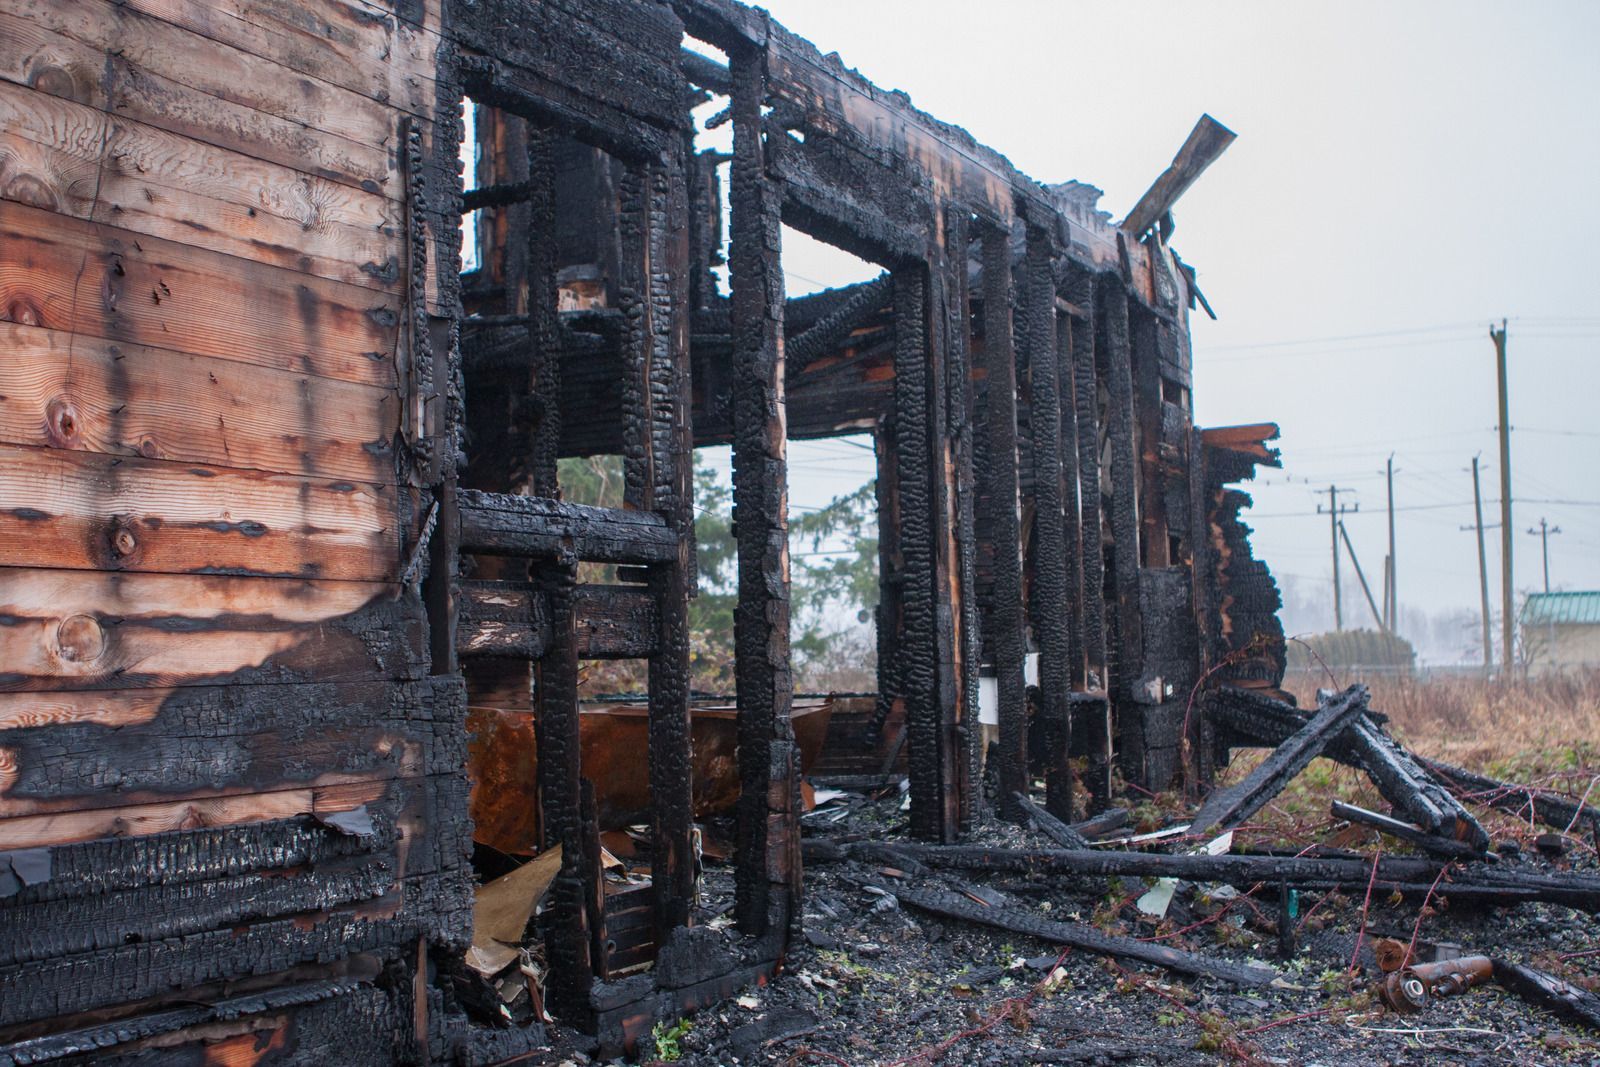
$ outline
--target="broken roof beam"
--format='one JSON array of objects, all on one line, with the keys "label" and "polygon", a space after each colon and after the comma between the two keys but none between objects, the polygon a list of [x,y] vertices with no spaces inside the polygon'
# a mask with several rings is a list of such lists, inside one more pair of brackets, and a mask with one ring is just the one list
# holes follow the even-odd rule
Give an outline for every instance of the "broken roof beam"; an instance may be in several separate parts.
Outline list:
[{"label": "broken roof beam", "polygon": [[1452,859],[1497,859],[1494,853],[1479,852],[1466,843],[1429,834],[1410,824],[1358,806],[1335,800],[1330,804],[1330,813],[1335,817],[1374,829],[1414,845],[1428,853]]},{"label": "broken roof beam", "polygon": [[1235,139],[1236,135],[1207,114],[1203,114],[1169,166],[1139,200],[1120,228],[1137,240],[1166,215],[1180,198]]},{"label": "broken roof beam", "polygon": [[642,564],[669,562],[677,557],[678,537],[661,516],[651,512],[594,507],[535,497],[467,490],[460,492],[461,550],[466,552],[533,557],[573,558],[587,561]]},{"label": "broken roof beam", "polygon": [[1208,833],[1214,828],[1227,829],[1244,822],[1280,792],[1364,712],[1370,696],[1365,686],[1354,685],[1324,703],[1314,717],[1281,744],[1239,782],[1232,786],[1214,791],[1191,821],[1189,833],[1194,836]]},{"label": "broken roof beam", "polygon": [[801,333],[787,340],[785,346],[788,376],[800,373],[813,361],[838,349],[860,328],[883,310],[889,299],[891,288],[890,275],[886,274],[862,284],[837,308],[824,316]]}]

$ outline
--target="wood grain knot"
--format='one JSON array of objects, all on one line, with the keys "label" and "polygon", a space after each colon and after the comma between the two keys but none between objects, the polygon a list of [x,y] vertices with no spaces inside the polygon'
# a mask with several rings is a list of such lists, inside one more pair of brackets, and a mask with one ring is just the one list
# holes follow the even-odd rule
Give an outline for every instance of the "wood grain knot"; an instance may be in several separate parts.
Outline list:
[{"label": "wood grain knot", "polygon": [[58,627],[56,636],[57,650],[61,659],[74,662],[90,662],[100,657],[105,652],[106,642],[104,630],[98,620],[84,614],[76,614],[63,619]]},{"label": "wood grain knot", "polygon": [[81,439],[81,422],[77,408],[72,400],[65,396],[56,396],[47,403],[45,414],[45,430],[47,439],[53,447],[64,448],[75,448]]}]

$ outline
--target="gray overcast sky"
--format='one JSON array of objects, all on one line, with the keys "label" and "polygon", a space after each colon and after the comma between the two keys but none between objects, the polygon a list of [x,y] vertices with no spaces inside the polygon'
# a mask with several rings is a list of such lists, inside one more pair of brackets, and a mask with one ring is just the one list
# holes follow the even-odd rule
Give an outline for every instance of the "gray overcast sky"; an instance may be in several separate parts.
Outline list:
[{"label": "gray overcast sky", "polygon": [[[1487,522],[1496,519],[1499,496],[1491,319],[1509,316],[1517,588],[1539,586],[1539,540],[1523,532],[1545,515],[1564,531],[1550,540],[1554,586],[1600,590],[1600,359],[1600,299],[1595,298],[1600,199],[1592,193],[1600,166],[1600,3],[1335,3],[772,0],[772,14],[884,87],[905,89],[919,107],[968,129],[1040,181],[1076,178],[1106,190],[1101,206],[1120,218],[1167,163],[1201,112],[1210,112],[1240,138],[1177,206],[1175,242],[1221,320],[1194,319],[1196,420],[1202,425],[1277,420],[1286,470],[1254,486],[1258,553],[1303,595],[1329,589],[1328,526],[1313,490],[1336,480],[1362,507],[1347,523],[1370,579],[1379,580],[1385,548],[1382,460],[1396,452],[1398,521],[1398,565],[1402,606],[1477,610],[1475,538],[1456,527],[1471,520],[1470,456],[1483,452]],[[795,503],[818,503],[871,463],[836,444],[796,452]],[[798,241],[785,249],[794,291],[875,274]],[[1499,595],[1498,534],[1490,533],[1490,597]],[[1345,563],[1347,624],[1360,597]]]}]

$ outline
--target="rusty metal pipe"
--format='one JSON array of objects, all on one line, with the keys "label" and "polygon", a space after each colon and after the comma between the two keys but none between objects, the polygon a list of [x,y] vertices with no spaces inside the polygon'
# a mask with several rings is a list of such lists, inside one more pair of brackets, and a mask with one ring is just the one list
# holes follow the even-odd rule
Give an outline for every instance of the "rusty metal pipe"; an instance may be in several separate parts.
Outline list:
[{"label": "rusty metal pipe", "polygon": [[1488,956],[1476,955],[1405,967],[1390,973],[1379,987],[1379,993],[1385,1004],[1397,1012],[1412,1013],[1421,1011],[1432,997],[1455,996],[1474,986],[1489,982],[1493,976],[1493,962]]}]

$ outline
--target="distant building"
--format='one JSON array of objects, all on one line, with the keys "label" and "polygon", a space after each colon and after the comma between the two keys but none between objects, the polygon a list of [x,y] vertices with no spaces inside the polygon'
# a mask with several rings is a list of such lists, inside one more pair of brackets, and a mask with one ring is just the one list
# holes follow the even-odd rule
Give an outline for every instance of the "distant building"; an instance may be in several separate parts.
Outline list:
[{"label": "distant building", "polygon": [[1600,591],[1582,592],[1533,593],[1527,597],[1521,616],[1521,636],[1530,669],[1537,672],[1582,667],[1600,667]]}]

